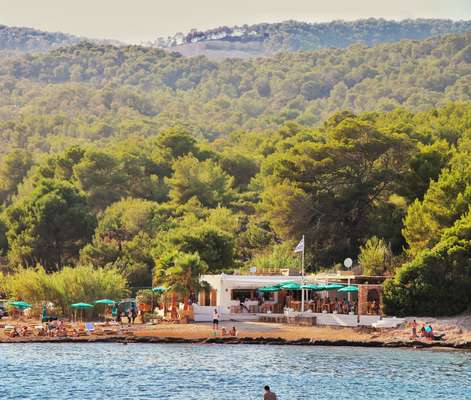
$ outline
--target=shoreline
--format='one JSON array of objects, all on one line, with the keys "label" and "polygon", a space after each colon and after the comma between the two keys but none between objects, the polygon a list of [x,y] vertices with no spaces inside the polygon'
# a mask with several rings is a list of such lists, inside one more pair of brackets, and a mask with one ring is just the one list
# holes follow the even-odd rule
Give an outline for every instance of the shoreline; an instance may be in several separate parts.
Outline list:
[{"label": "shoreline", "polygon": [[[126,327],[126,332],[102,334],[94,333],[77,337],[63,337],[25,336],[11,338],[0,332],[0,344],[31,343],[133,343],[178,344],[214,344],[235,345],[239,344],[313,346],[339,346],[389,348],[471,350],[471,330],[462,330],[455,325],[441,324],[436,324],[439,332],[446,334],[444,341],[431,341],[420,338],[410,338],[410,328],[404,326],[393,329],[385,329],[377,330],[373,328],[363,327],[351,328],[347,327],[315,326],[310,327],[252,321],[224,321],[219,324],[219,331],[214,331],[211,323],[171,324],[165,323],[153,325],[147,324],[137,324]],[[236,328],[237,336],[221,336],[223,327],[227,332],[232,328]]]},{"label": "shoreline", "polygon": [[106,337],[75,337],[53,338],[46,337],[8,338],[4,338],[0,339],[0,344],[55,343],[111,343],[136,344],[140,343],[149,344],[210,344],[233,345],[266,345],[313,346],[358,347],[381,348],[435,349],[452,350],[471,350],[471,342],[438,342],[410,341],[395,341],[367,340],[363,341],[342,339],[340,340],[319,340],[307,338],[303,338],[291,340],[280,337],[276,338],[270,337],[221,337],[199,338],[189,338],[169,336],[167,337],[145,336],[108,336]]}]

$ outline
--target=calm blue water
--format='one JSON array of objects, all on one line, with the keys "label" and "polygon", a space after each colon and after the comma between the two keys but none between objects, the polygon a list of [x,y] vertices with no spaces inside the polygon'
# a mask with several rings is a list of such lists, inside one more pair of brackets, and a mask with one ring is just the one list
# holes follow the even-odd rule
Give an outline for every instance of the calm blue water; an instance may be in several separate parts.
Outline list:
[{"label": "calm blue water", "polygon": [[0,344],[0,399],[176,399],[224,399],[262,399],[263,384],[269,384],[282,400],[307,399],[349,399],[411,400],[418,399],[471,399],[471,353],[457,352],[440,352],[394,349],[234,345],[187,345],[115,344]]}]

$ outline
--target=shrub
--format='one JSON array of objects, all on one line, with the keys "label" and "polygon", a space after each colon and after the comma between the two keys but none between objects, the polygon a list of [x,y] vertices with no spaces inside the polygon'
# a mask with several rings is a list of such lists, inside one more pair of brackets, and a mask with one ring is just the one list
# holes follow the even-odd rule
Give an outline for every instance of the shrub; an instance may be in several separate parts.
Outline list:
[{"label": "shrub", "polygon": [[395,278],[386,282],[384,289],[384,308],[386,313],[401,315],[423,315],[432,316],[457,314],[467,309],[471,303],[471,211],[444,233],[440,242],[432,249],[421,252],[413,261],[402,266],[397,272]]},{"label": "shrub", "polygon": [[91,266],[65,267],[61,271],[50,274],[46,273],[43,267],[39,266],[34,269],[20,269],[17,273],[6,276],[4,284],[6,290],[11,298],[20,299],[35,304],[47,302],[52,302],[62,314],[68,313],[70,304],[81,302],[93,303],[94,301],[102,298],[119,299],[127,294],[127,281],[115,268],[95,268]]}]

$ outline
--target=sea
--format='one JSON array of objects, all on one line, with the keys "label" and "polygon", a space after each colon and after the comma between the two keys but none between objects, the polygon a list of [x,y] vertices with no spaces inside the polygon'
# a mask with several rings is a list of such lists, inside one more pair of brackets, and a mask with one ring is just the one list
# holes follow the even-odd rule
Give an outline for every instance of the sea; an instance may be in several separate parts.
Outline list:
[{"label": "sea", "polygon": [[401,349],[256,345],[162,344],[82,343],[31,343],[27,344],[0,344],[0,399],[69,399],[80,400],[103,399],[170,399],[177,400],[200,399],[236,400],[263,399],[263,387],[268,384],[281,400],[309,399],[316,400],[365,400],[420,400],[471,400],[471,353],[462,351],[444,351]]}]

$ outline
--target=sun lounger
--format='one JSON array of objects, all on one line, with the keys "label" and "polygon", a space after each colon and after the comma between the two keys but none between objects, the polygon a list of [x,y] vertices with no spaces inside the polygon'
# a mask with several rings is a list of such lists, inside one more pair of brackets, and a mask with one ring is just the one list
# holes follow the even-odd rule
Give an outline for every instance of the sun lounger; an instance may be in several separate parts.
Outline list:
[{"label": "sun lounger", "polygon": [[15,327],[12,325],[6,325],[4,328],[4,332],[7,336],[8,335],[13,331]]},{"label": "sun lounger", "polygon": [[93,323],[86,323],[85,326],[86,330],[88,333],[89,334],[94,334],[95,332],[95,328]]},{"label": "sun lounger", "polygon": [[118,334],[118,330],[117,327],[103,327],[102,332],[103,330],[103,334],[108,335],[114,335]]}]

